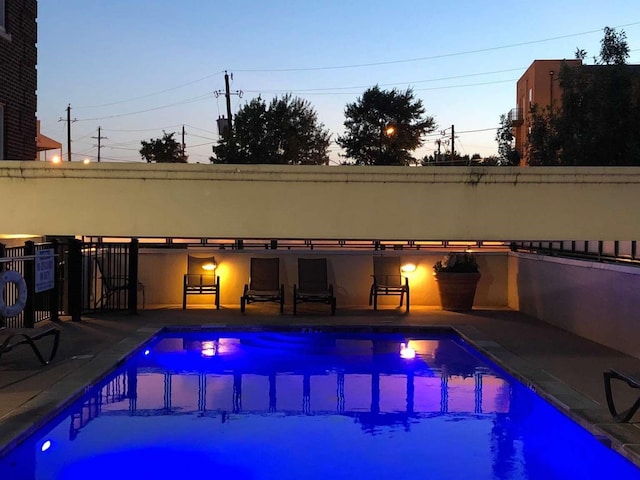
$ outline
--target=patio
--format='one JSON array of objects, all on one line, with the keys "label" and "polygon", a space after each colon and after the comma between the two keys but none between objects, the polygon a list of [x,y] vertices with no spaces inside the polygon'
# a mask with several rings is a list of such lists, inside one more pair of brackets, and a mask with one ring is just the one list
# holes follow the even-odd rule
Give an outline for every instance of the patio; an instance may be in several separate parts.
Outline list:
[{"label": "patio", "polygon": [[[134,316],[110,314],[82,318],[82,322],[72,322],[64,318],[58,325],[62,332],[59,354],[49,367],[41,367],[29,349],[19,349],[3,357],[0,367],[0,449],[10,445],[22,434],[40,423],[71,396],[77,395],[87,383],[93,382],[163,326],[216,326],[259,327],[272,325],[304,328],[309,326],[398,327],[452,327],[481,350],[597,435],[640,465],[640,431],[635,424],[617,424],[612,421],[605,403],[602,372],[611,368],[627,371],[640,371],[640,360],[549,325],[510,309],[477,309],[467,313],[446,312],[433,307],[415,306],[408,315],[392,308],[374,312],[368,307],[352,307],[339,309],[335,317],[310,310],[294,316],[288,313],[280,316],[277,305],[251,306],[245,314],[241,314],[237,305],[224,305],[219,311],[208,307],[183,310],[178,306],[143,311]],[[631,402],[636,399],[629,388],[615,392],[621,401]]]}]

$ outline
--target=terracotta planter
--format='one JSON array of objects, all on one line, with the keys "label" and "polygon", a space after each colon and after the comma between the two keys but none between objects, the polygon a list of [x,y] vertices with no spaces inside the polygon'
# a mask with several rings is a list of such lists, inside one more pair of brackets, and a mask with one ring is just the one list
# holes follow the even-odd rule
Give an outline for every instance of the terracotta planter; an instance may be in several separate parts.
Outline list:
[{"label": "terracotta planter", "polygon": [[438,286],[443,310],[461,311],[472,310],[477,284],[481,277],[481,273],[464,273],[436,272],[434,275]]}]

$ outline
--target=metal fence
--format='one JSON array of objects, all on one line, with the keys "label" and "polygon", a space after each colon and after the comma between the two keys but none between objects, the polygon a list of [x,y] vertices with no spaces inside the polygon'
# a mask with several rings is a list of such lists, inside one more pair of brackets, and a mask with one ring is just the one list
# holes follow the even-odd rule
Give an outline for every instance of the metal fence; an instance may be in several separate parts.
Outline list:
[{"label": "metal fence", "polygon": [[[0,325],[15,328],[31,327],[40,322],[47,320],[58,320],[62,303],[62,296],[64,280],[63,271],[63,254],[61,246],[57,241],[41,243],[27,241],[24,246],[12,247],[7,248],[0,243],[0,271],[7,270],[18,272],[25,282],[27,289],[26,299],[19,299],[19,291],[13,283],[5,284],[0,292],[4,305],[15,305],[19,300],[24,302],[24,308],[14,316],[8,317],[0,317]],[[52,250],[53,256],[53,288],[39,292],[36,266],[36,259],[38,252]]]},{"label": "metal fence", "polygon": [[69,295],[69,314],[77,320],[82,312],[94,312],[128,310],[134,314],[137,309],[137,299],[138,293],[143,287],[138,280],[138,243],[135,239],[128,243],[82,242],[78,240],[72,240],[69,245],[68,257]]},{"label": "metal fence", "polygon": [[511,249],[515,251],[528,252],[568,258],[573,258],[592,261],[611,263],[626,264],[640,266],[640,257],[637,248],[637,241],[547,241],[545,242],[515,242],[511,243]]}]

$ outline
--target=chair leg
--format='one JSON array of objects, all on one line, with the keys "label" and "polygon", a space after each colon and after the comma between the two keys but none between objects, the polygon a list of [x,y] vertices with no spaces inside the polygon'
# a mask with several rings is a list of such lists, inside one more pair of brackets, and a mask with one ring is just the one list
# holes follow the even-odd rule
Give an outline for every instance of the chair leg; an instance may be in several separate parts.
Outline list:
[{"label": "chair leg", "polygon": [[241,312],[243,313],[245,312],[246,304],[246,300],[244,296],[242,296],[240,300],[241,306]]},{"label": "chair leg", "polygon": [[[0,357],[3,353],[11,351],[15,347],[19,345],[29,345],[32,349],[39,361],[44,365],[48,365],[52,361],[56,354],[58,349],[60,334],[60,330],[56,328],[52,328],[32,336],[25,333],[17,333],[10,335],[0,347]],[[50,335],[54,335],[53,345],[49,356],[45,359],[35,342],[40,339]],[[20,341],[13,342],[11,341],[17,337],[22,337]]]},{"label": "chair leg", "polygon": [[280,313],[282,314],[284,311],[284,304],[285,300],[284,293],[284,285],[281,285],[280,294]]},{"label": "chair leg", "polygon": [[378,304],[377,291],[374,291],[373,294],[373,309],[376,310],[377,310]]},{"label": "chair leg", "polygon": [[640,388],[640,386],[628,378],[624,377],[613,371],[603,372],[606,398],[609,411],[616,422],[625,423],[631,419],[640,408],[640,399],[639,397],[632,406],[633,407],[618,413],[614,403],[611,387],[611,379],[613,378],[625,381],[631,388]]},{"label": "chair leg", "polygon": [[186,309],[186,299],[187,295],[186,293],[186,289],[184,289],[183,290],[182,308],[182,310]]},{"label": "chair leg", "polygon": [[334,316],[336,311],[336,300],[334,296],[331,300],[331,315]]},{"label": "chair leg", "polygon": [[294,284],[293,291],[293,314],[296,315],[297,315],[297,286],[298,285]]},{"label": "chair leg", "polygon": [[215,291],[216,299],[215,301],[216,309],[220,310],[220,279],[221,278],[217,277],[216,282],[216,293]]},{"label": "chair leg", "polygon": [[406,312],[408,313],[410,310],[410,293],[409,289],[407,289],[406,294]]}]

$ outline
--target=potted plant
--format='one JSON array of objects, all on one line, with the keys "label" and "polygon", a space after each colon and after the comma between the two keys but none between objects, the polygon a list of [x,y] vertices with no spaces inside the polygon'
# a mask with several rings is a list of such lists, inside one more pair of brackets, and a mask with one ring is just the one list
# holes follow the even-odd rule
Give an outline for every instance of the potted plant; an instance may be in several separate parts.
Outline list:
[{"label": "potted plant", "polygon": [[468,252],[451,252],[434,265],[434,275],[440,295],[443,310],[461,311],[472,309],[476,290],[477,284],[481,276],[478,266],[475,254]]}]

